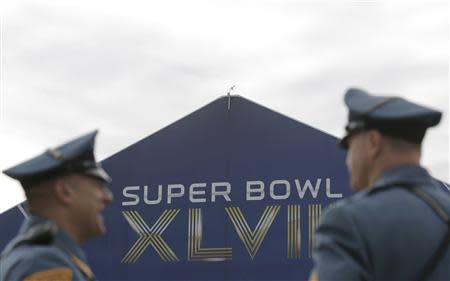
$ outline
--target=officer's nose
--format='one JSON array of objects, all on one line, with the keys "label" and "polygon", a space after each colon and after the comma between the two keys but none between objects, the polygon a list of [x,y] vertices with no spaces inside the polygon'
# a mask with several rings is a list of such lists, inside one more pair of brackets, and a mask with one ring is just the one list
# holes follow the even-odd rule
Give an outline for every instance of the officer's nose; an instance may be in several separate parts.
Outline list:
[{"label": "officer's nose", "polygon": [[105,205],[110,204],[113,200],[113,195],[110,189],[106,186],[104,186],[103,191],[104,194],[103,195]]}]

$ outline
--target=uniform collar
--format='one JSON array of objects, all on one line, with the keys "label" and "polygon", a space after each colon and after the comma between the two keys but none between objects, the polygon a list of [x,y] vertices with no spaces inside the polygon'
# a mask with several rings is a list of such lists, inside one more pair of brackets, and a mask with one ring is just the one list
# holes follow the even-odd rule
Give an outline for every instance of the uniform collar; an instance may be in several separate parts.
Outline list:
[{"label": "uniform collar", "polygon": [[[53,245],[65,252],[70,257],[73,255],[84,262],[86,262],[86,258],[84,253],[80,246],[72,239],[62,229],[58,228],[58,232],[54,238]],[[20,229],[19,233],[25,234],[31,227],[50,221],[46,219],[36,215],[30,215],[25,221]]]},{"label": "uniform collar", "polygon": [[421,185],[429,183],[433,180],[427,170],[422,167],[418,165],[412,164],[406,164],[404,165],[400,165],[385,171],[379,176],[370,189],[372,191],[398,184],[417,185]]}]

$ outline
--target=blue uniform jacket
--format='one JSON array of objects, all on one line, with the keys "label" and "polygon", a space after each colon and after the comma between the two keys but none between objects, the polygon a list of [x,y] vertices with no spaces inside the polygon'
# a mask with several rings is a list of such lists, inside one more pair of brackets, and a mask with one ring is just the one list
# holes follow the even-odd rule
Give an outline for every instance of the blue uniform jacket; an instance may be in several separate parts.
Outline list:
[{"label": "blue uniform jacket", "polygon": [[[422,167],[414,165],[402,165],[394,168],[382,174],[371,187],[337,203],[326,210],[316,231],[315,249],[313,255],[315,265],[314,269],[320,281],[329,280],[416,280],[424,266],[439,246],[440,242],[447,233],[448,227],[432,210],[427,204],[410,191],[395,186],[402,185],[413,185],[430,195],[442,206],[446,213],[450,214],[450,199],[448,195],[436,181]],[[434,271],[429,275],[429,280],[450,280],[450,256],[448,246],[446,252]]]},{"label": "blue uniform jacket", "polygon": [[5,248],[0,258],[0,280],[16,281],[21,280],[94,280],[94,276],[87,264],[85,256],[81,248],[66,234],[62,230],[58,230],[51,235],[52,239],[45,241],[33,241],[33,235],[39,235],[39,227],[50,224],[50,222],[42,218],[35,216],[30,216],[23,224],[18,234]]}]

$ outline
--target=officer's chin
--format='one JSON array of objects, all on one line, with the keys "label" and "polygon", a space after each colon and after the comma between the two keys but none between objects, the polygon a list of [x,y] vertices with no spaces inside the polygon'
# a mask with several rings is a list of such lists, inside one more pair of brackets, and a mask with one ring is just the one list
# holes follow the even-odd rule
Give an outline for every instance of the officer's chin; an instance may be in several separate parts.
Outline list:
[{"label": "officer's chin", "polygon": [[106,234],[107,230],[104,222],[103,217],[102,215],[99,215],[97,219],[97,231],[96,236],[98,236]]}]

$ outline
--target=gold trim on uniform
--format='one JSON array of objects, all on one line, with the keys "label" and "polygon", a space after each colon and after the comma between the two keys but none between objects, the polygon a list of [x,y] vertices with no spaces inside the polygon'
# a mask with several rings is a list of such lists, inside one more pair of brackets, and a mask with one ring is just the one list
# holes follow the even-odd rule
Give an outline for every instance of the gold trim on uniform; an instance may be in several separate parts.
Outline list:
[{"label": "gold trim on uniform", "polygon": [[60,268],[56,268],[38,272],[32,274],[26,277],[23,281],[71,281],[73,273],[71,269],[67,267],[58,267]]},{"label": "gold trim on uniform", "polygon": [[313,271],[310,276],[309,279],[309,281],[318,281],[318,277],[316,272],[314,271]]},{"label": "gold trim on uniform", "polygon": [[72,255],[71,258],[74,263],[77,267],[88,279],[92,280],[94,275],[92,271],[88,265],[78,258],[76,256]]}]

